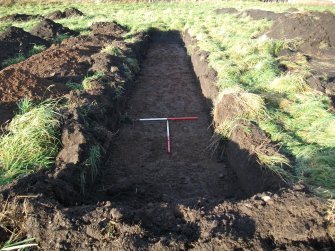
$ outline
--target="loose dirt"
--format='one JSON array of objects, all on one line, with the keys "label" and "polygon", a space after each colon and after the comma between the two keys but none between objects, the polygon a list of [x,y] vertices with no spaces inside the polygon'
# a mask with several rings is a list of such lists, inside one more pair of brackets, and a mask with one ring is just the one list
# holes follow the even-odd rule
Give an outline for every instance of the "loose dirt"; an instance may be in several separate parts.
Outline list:
[{"label": "loose dirt", "polygon": [[61,25],[49,19],[45,19],[42,21],[34,27],[32,28],[31,33],[32,34],[47,40],[50,40],[58,36],[63,35],[74,36],[79,34],[79,33]]},{"label": "loose dirt", "polygon": [[13,117],[16,104],[21,98],[27,97],[33,100],[43,100],[52,97],[57,97],[63,95],[69,91],[65,85],[58,83],[53,82],[49,80],[43,79],[36,76],[27,71],[21,69],[13,68],[6,68],[0,72],[0,115],[1,113],[0,121],[0,125]]},{"label": "loose dirt", "polygon": [[1,64],[4,60],[17,54],[25,54],[31,50],[34,45],[43,45],[48,46],[49,44],[47,41],[41,38],[24,31],[23,29],[13,26],[4,32],[0,34],[0,67],[1,69]]},{"label": "loose dirt", "polygon": [[36,15],[22,14],[16,13],[18,14],[13,14],[5,16],[1,18],[0,17],[0,21],[9,21],[16,22],[29,21],[33,19],[37,19],[43,17],[40,15]]},{"label": "loose dirt", "polygon": [[297,40],[295,51],[287,51],[286,55],[282,55],[287,61],[294,60],[295,53],[301,53],[306,57],[307,65],[312,71],[312,75],[309,79],[309,83],[313,88],[326,93],[331,96],[335,96],[335,87],[334,83],[335,71],[335,35],[334,31],[335,23],[335,15],[329,11],[325,11],[323,12],[314,12],[294,13],[280,17],[274,23],[270,31],[266,32],[265,36],[274,39],[293,39]]},{"label": "loose dirt", "polygon": [[78,16],[82,16],[84,15],[80,10],[70,7],[72,8],[66,8],[64,11],[64,12],[58,10],[51,13],[46,16],[46,18],[54,20],[58,19],[67,18]]},{"label": "loose dirt", "polygon": [[[69,203],[69,199],[75,201],[80,197],[81,169],[79,162],[84,163],[87,157],[78,153],[78,158],[55,168],[49,172],[42,171],[23,178],[1,188],[1,201],[16,195],[34,195],[29,198],[18,198],[25,231],[36,240],[42,250],[244,250],[312,250],[332,247],[326,231],[325,208],[323,201],[309,195],[300,187],[255,195],[247,199],[238,182],[233,169],[222,159],[218,163],[207,149],[211,141],[212,131],[210,125],[209,109],[201,91],[178,33],[159,33],[154,35],[152,43],[133,91],[129,97],[128,107],[122,116],[124,122],[117,134],[112,137],[111,147],[106,147],[106,161],[102,163],[97,181],[87,192],[82,204]],[[32,74],[42,78],[59,79],[63,84],[67,80],[59,77],[81,76],[92,65],[91,56],[101,51],[101,45],[93,47],[92,43],[100,34],[95,37],[73,38],[58,46],[54,46],[16,66],[23,70],[30,69]],[[78,152],[84,151],[88,138],[83,135],[92,135],[95,124],[90,121],[75,124],[80,118],[79,111],[68,116],[62,137],[69,141],[67,147],[79,147]],[[198,121],[171,122],[172,155],[167,155],[165,141],[165,122],[140,123],[134,120],[143,117],[163,117],[167,116],[199,116]],[[115,98],[97,93],[73,96],[85,100],[92,106],[103,99],[113,105],[95,108],[94,112],[99,119],[98,112],[106,108],[111,118],[120,111]],[[79,68],[74,67],[80,62],[86,62]],[[81,39],[86,42],[74,46]],[[87,175],[86,182],[90,182],[91,176]],[[100,124],[105,122],[102,116]],[[83,123],[90,123],[86,128]],[[61,162],[60,155],[56,162]]]}]

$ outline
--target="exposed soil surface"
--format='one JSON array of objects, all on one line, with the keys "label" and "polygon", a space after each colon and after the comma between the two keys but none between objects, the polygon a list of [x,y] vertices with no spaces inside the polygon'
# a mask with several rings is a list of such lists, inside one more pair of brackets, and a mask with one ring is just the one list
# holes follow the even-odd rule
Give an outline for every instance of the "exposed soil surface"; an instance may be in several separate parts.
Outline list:
[{"label": "exposed soil surface", "polygon": [[50,40],[58,36],[63,35],[67,35],[71,36],[78,35],[79,33],[61,25],[49,19],[45,19],[42,21],[34,27],[32,28],[31,33],[32,34],[47,40]]},{"label": "exposed soil surface", "polygon": [[93,34],[96,35],[102,35],[119,37],[127,32],[125,28],[119,24],[115,22],[99,22],[92,24],[92,26],[90,28]]},{"label": "exposed soil surface", "polygon": [[41,18],[43,16],[39,15],[35,15],[23,14],[16,13],[18,14],[13,14],[5,16],[1,18],[0,17],[0,21],[11,21],[15,22],[22,21],[29,21],[33,19]]},{"label": "exposed soil surface", "polygon": [[52,81],[40,78],[32,74],[28,71],[16,68],[6,68],[0,72],[0,111],[1,115],[0,120],[0,124],[4,123],[4,122],[13,117],[13,107],[21,98],[27,97],[33,100],[43,100],[47,98],[61,96],[69,91],[67,87],[63,84],[52,82]]},{"label": "exposed soil surface", "polygon": [[51,13],[46,16],[46,18],[54,20],[58,19],[67,18],[78,16],[82,16],[84,15],[80,10],[70,7],[72,8],[66,8],[63,12],[58,10]]},{"label": "exposed soil surface", "polygon": [[[206,149],[210,143],[212,133],[210,129],[210,122],[206,105],[202,99],[199,88],[186,57],[186,53],[177,38],[171,37],[162,38],[157,37],[150,49],[141,74],[137,81],[137,87],[129,103],[128,116],[132,118],[190,116],[199,116],[198,121],[171,122],[172,152],[171,156],[166,153],[165,139],[166,123],[156,122],[147,123],[143,122],[126,125],[122,128],[116,141],[112,155],[110,166],[103,175],[102,185],[98,189],[106,190],[106,196],[126,198],[125,204],[129,204],[160,200],[166,202],[184,200],[196,200],[202,197],[212,197],[220,198],[233,195],[239,195],[239,190],[236,186],[236,179],[230,168],[226,169],[219,163],[210,159],[210,154]],[[93,196],[99,198],[101,192]]]},{"label": "exposed soil surface", "polygon": [[[26,233],[34,238],[42,250],[256,250],[313,250],[331,247],[325,217],[325,204],[319,199],[309,195],[300,187],[259,194],[247,199],[234,171],[223,158],[218,163],[207,149],[211,141],[212,133],[210,126],[209,107],[204,99],[179,35],[175,33],[161,33],[155,34],[134,89],[130,96],[127,108],[124,112],[125,97],[120,95],[117,84],[120,80],[130,82],[121,89],[127,93],[131,84],[131,77],[124,66],[123,59],[109,58],[101,63],[101,49],[105,42],[112,42],[113,37],[127,32],[116,24],[99,24],[91,28],[95,35],[69,39],[15,66],[20,69],[10,72],[11,68],[5,69],[9,74],[18,75],[28,71],[34,76],[27,74],[26,80],[32,82],[40,79],[65,83],[69,80],[80,80],[96,65],[106,70],[107,81],[99,88],[86,92],[72,92],[70,104],[76,107],[67,112],[62,137],[63,149],[57,157],[56,167],[49,171],[41,171],[18,180],[1,188],[0,208],[17,195],[29,195],[17,197],[16,204],[10,201],[9,206],[17,205],[9,215],[19,212]],[[103,146],[105,161],[101,165],[97,182],[93,184],[90,173],[83,172],[87,166],[87,149],[96,144]],[[172,146],[172,155],[167,154],[165,142],[166,128],[164,122],[139,122],[135,119],[146,117],[166,117],[171,116],[200,116],[197,121],[170,122]],[[141,44],[126,48],[133,53],[128,56],[140,60],[141,51],[145,51],[147,41],[144,35]],[[114,120],[121,120],[125,122],[120,128]],[[115,27],[116,32],[108,30],[108,26]],[[117,136],[111,132],[118,128]],[[109,31],[107,37],[104,30]]]},{"label": "exposed soil surface", "polygon": [[335,23],[335,15],[329,11],[323,12],[314,12],[294,13],[280,17],[274,23],[270,31],[266,32],[265,35],[274,39],[294,39],[298,40],[296,51],[286,51],[286,55],[282,55],[287,61],[294,60],[296,53],[300,53],[304,55],[308,65],[312,70],[313,76],[310,77],[309,82],[312,87],[318,90],[326,93],[332,96],[335,96],[335,85],[334,81],[335,73],[335,35],[334,31]]},{"label": "exposed soil surface", "polygon": [[20,28],[12,26],[4,32],[0,34],[0,67],[1,69],[1,64],[4,60],[14,56],[17,54],[25,54],[32,49],[34,45],[44,45],[46,46],[50,44],[45,40],[39,37],[33,35],[27,32]]}]

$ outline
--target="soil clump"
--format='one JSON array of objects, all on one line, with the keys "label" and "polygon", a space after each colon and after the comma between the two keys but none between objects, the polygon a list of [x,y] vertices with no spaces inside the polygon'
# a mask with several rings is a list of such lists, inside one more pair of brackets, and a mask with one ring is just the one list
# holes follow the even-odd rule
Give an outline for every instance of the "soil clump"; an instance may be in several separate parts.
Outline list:
[{"label": "soil clump", "polygon": [[78,16],[83,16],[84,14],[79,10],[75,8],[71,7],[72,8],[66,8],[63,12],[59,10],[55,11],[51,13],[46,16],[47,19],[55,20],[60,19],[73,17]]},{"label": "soil clump", "polygon": [[5,16],[1,18],[0,17],[0,21],[6,21],[19,22],[30,21],[30,20],[42,18],[42,16],[40,15],[36,15],[22,14],[16,13],[18,14],[13,14]]},{"label": "soil clump", "polygon": [[4,32],[0,34],[0,64],[5,60],[18,54],[26,55],[35,45],[41,45],[48,46],[49,44],[47,41],[41,38],[24,31],[23,29],[13,26]]},{"label": "soil clump", "polygon": [[51,40],[56,37],[62,35],[74,36],[79,35],[79,33],[61,25],[49,19],[45,19],[42,21],[34,27],[32,28],[31,33],[32,34],[36,36],[40,37],[46,40]]},{"label": "soil clump", "polygon": [[310,86],[331,96],[335,96],[334,75],[335,77],[335,35],[334,31],[335,23],[335,15],[329,11],[322,12],[314,12],[294,13],[278,18],[274,23],[270,31],[266,32],[265,36],[274,39],[292,40],[293,39],[297,41],[295,44],[296,50],[287,50],[281,53],[281,58],[290,61],[298,53],[302,54],[305,58],[306,63],[309,68],[311,68],[312,74],[309,79]]}]

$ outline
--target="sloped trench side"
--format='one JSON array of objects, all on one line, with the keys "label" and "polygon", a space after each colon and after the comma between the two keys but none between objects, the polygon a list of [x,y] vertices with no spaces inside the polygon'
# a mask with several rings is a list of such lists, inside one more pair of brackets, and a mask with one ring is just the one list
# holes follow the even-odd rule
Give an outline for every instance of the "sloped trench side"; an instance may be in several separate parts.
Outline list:
[{"label": "sloped trench side", "polygon": [[[173,202],[189,200],[231,197],[236,195],[241,196],[234,172],[224,164],[217,162],[215,158],[211,158],[209,147],[213,133],[208,108],[201,94],[198,83],[193,72],[180,36],[177,32],[162,32],[153,34],[153,42],[149,50],[135,89],[128,103],[127,116],[132,122],[123,126],[114,141],[108,166],[102,176],[101,183],[93,197],[98,200],[107,199],[125,201],[129,204],[136,205],[153,201]],[[139,122],[135,120],[142,118],[182,117],[185,116],[198,116],[198,120],[188,121],[170,121],[171,145],[172,154],[167,154],[166,137],[166,122]]]},{"label": "sloped trench side", "polygon": [[[228,160],[229,164],[234,170],[238,176],[239,184],[247,195],[253,195],[257,193],[271,190],[273,191],[288,185],[277,175],[265,167],[261,166],[258,162],[256,157],[253,153],[253,148],[258,145],[263,144],[272,150],[276,148],[271,144],[265,133],[255,124],[249,124],[250,132],[246,133],[243,127],[243,123],[236,125],[228,142],[224,145],[226,157]],[[183,39],[187,48],[189,49],[190,57],[196,74],[199,80],[203,95],[208,99],[208,103],[211,107],[215,103],[219,93],[218,87],[216,86],[217,78],[217,72],[210,67],[207,59],[209,55],[207,52],[201,51],[197,45],[197,41],[186,30],[183,34]],[[239,104],[233,104],[229,102],[222,102],[224,107],[221,107],[220,111],[221,111],[220,117],[228,117],[234,113]],[[219,123],[221,121],[212,121],[215,123]]]}]

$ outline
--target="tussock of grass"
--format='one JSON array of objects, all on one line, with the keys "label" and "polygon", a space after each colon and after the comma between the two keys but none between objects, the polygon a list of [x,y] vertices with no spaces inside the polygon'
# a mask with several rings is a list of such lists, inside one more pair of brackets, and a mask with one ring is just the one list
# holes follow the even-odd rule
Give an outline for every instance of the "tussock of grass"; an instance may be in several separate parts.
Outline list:
[{"label": "tussock of grass", "polygon": [[299,74],[287,74],[276,78],[268,84],[267,88],[276,92],[283,93],[296,93],[306,91],[310,89],[303,76]]},{"label": "tussock of grass", "polygon": [[100,72],[96,72],[91,76],[86,77],[83,81],[82,84],[82,85],[84,89],[85,90],[89,90],[94,88],[94,84],[92,83],[99,81],[99,79],[101,79],[104,75],[104,73]]},{"label": "tussock of grass", "polygon": [[53,163],[54,158],[58,151],[60,142],[58,141],[57,134],[57,130],[60,125],[59,115],[56,108],[57,102],[49,100],[35,106],[25,99],[19,106],[21,110],[20,114],[16,115],[10,123],[5,129],[6,133],[0,137],[0,184],[4,184],[21,175],[24,175],[49,166]]},{"label": "tussock of grass", "polygon": [[82,90],[84,89],[83,85],[78,83],[72,82],[67,82],[65,85],[71,89],[74,90]]},{"label": "tussock of grass", "polygon": [[114,56],[120,56],[122,54],[122,50],[115,45],[113,44],[109,44],[105,46],[101,51],[103,53],[104,53]]},{"label": "tussock of grass", "polygon": [[89,156],[87,160],[87,164],[89,165],[91,172],[91,177],[93,183],[94,181],[97,176],[99,172],[98,168],[98,164],[100,160],[101,156],[101,148],[97,145],[93,146],[92,146],[89,151]]}]

